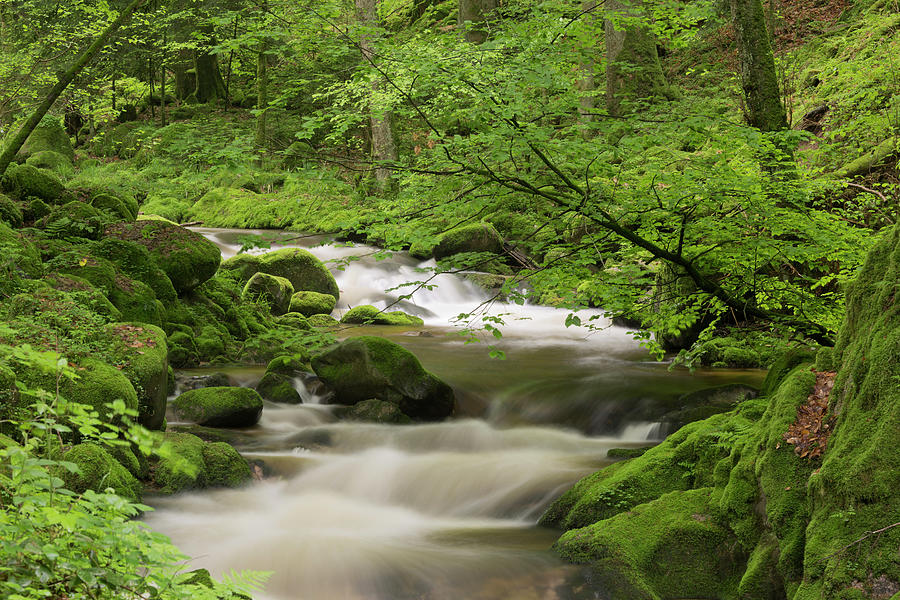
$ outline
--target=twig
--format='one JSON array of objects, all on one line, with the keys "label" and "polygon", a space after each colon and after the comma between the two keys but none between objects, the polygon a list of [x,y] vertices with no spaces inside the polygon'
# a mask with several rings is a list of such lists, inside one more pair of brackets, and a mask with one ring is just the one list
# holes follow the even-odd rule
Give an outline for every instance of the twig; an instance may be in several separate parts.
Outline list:
[{"label": "twig", "polygon": [[877,535],[896,527],[900,526],[900,521],[877,530],[866,531],[861,537],[847,544],[836,551],[821,559],[820,562],[823,562],[838,555],[853,546],[860,543],[873,535]]}]

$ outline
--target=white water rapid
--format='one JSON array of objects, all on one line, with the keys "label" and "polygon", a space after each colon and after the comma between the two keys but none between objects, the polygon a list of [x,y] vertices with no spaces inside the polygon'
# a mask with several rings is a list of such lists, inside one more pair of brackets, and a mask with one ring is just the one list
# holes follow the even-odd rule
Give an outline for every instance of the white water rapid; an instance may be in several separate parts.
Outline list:
[{"label": "white water rapid", "polygon": [[[273,572],[264,593],[253,596],[258,600],[361,600],[572,599],[597,597],[574,567],[560,563],[548,549],[559,533],[534,527],[543,510],[571,484],[604,464],[609,448],[647,445],[661,433],[656,421],[683,392],[736,379],[734,373],[692,377],[684,373],[667,373],[664,365],[650,362],[624,329],[612,327],[597,333],[565,325],[566,311],[537,306],[490,303],[489,315],[504,315],[504,338],[496,342],[507,354],[507,360],[490,360],[485,344],[467,344],[453,333],[455,316],[471,311],[489,298],[486,293],[458,276],[440,275],[395,308],[424,317],[424,330],[364,327],[339,332],[339,336],[375,332],[408,347],[432,371],[455,387],[461,416],[445,423],[397,426],[337,422],[330,407],[297,380],[305,404],[290,406],[267,403],[258,427],[235,434],[233,441],[249,460],[263,463],[269,477],[243,489],[197,493],[154,500],[157,510],[146,517],[148,525],[165,534],[193,558],[191,568],[207,567],[216,575],[247,569]],[[400,255],[378,261],[367,246],[314,246],[322,237],[304,237],[281,245],[304,246],[326,262],[357,258],[345,263],[330,262],[342,293],[338,311],[364,303],[384,307],[409,290],[385,291],[426,277],[429,265]],[[221,246],[225,258],[238,252],[238,235],[261,232],[196,229]],[[603,323],[600,312],[583,311],[581,320]],[[242,375],[244,385],[259,376],[258,369]]]}]

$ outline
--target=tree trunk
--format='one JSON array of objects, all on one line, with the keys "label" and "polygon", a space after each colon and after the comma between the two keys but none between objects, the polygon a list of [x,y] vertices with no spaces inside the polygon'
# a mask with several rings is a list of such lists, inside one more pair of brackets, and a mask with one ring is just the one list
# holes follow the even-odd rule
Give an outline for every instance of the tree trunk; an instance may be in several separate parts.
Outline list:
[{"label": "tree trunk", "polygon": [[166,102],[166,56],[167,32],[163,32],[162,54],[160,61],[161,91],[160,114],[160,123],[163,128],[167,125]]},{"label": "tree trunk", "polygon": [[[377,163],[375,170],[376,179],[382,192],[389,190],[394,185],[391,170],[382,163],[396,161],[398,157],[392,129],[393,114],[389,111],[384,111],[370,106],[371,147],[373,160]],[[362,25],[371,27],[377,25],[377,0],[356,0],[357,18]],[[374,51],[370,35],[363,35],[360,40],[360,48],[366,60],[370,62],[374,61]],[[373,94],[377,93],[380,88],[380,82],[376,81],[372,85]]]},{"label": "tree trunk", "polygon": [[[498,0],[459,0],[458,23],[459,28],[464,30],[465,41],[478,44],[485,42],[488,36],[488,32],[485,26],[486,22],[491,16],[498,6]],[[464,25],[468,22],[468,26]]]},{"label": "tree trunk", "polygon": [[[268,60],[267,55],[268,45],[265,38],[260,42],[257,57],[257,110],[258,110],[256,126],[256,145],[262,154],[264,150],[267,136],[266,127],[266,120],[268,108],[268,73],[267,66]],[[267,1],[263,0],[260,6],[262,11],[267,11]]]},{"label": "tree trunk", "polygon": [[777,131],[787,128],[787,118],[781,98],[773,51],[766,24],[765,12],[761,0],[730,0],[732,16],[740,61],[741,77],[749,125],[764,131]]},{"label": "tree trunk", "polygon": [[[579,119],[584,127],[582,135],[586,139],[591,138],[590,124],[593,119],[593,114],[595,110],[595,100],[594,95],[596,84],[594,75],[595,63],[592,57],[584,59],[581,63],[580,68],[582,75],[577,87],[582,93],[579,100]],[[587,26],[592,28],[596,20],[596,11],[598,7],[599,0],[583,0],[582,9]],[[586,51],[593,53],[593,46]]]},{"label": "tree trunk", "polygon": [[217,56],[201,49],[194,52],[194,66],[196,77],[196,86],[195,95],[197,102],[201,103],[214,102],[220,98],[225,98],[225,85],[220,70]]},{"label": "tree trunk", "polygon": [[[229,108],[231,95],[230,97],[233,60],[234,56],[234,49],[232,48],[229,53],[229,57],[227,66],[225,86],[225,110]],[[234,22],[233,40],[237,38],[238,28],[238,19],[236,15]]]},{"label": "tree trunk", "polygon": [[70,68],[61,74],[58,81],[16,134],[8,143],[0,156],[0,176],[3,175],[17,153],[43,117],[66,88],[83,69],[98,55],[121,26],[139,6],[148,0],[133,0],[103,32],[99,35],[89,47]]},{"label": "tree trunk", "polygon": [[[614,116],[620,116],[625,112],[622,105],[623,99],[644,99],[658,97],[672,97],[660,64],[655,38],[646,28],[617,26],[612,18],[605,21],[605,34],[607,57],[607,91],[606,100],[608,112]],[[639,0],[628,0],[635,2],[627,4],[619,0],[606,0],[605,7],[611,13],[633,18],[643,15],[643,3]]]}]

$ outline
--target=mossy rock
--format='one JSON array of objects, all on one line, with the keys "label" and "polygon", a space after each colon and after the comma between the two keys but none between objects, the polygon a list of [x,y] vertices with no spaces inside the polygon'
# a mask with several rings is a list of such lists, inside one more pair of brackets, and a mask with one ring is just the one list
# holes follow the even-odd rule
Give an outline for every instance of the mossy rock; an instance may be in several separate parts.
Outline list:
[{"label": "mossy rock", "polygon": [[415,419],[430,420],[439,420],[453,415],[455,403],[453,391],[448,385],[424,369],[414,355],[399,345],[382,338],[370,336],[362,336],[343,341],[323,353],[313,357],[312,367],[321,380],[335,392],[335,403],[350,405],[373,398],[396,403],[404,413]]},{"label": "mossy rock", "polygon": [[334,328],[340,325],[339,321],[330,315],[320,314],[313,315],[307,319],[309,325],[315,328]]},{"label": "mossy rock", "polygon": [[109,294],[116,282],[117,272],[115,266],[105,258],[93,256],[90,252],[76,249],[63,252],[47,262],[46,267],[53,273],[78,277],[87,281],[94,287],[105,294]]},{"label": "mossy rock", "polygon": [[277,317],[276,321],[281,325],[296,329],[308,331],[312,330],[312,326],[306,316],[300,313],[294,312],[289,312]]},{"label": "mossy rock", "polygon": [[199,354],[193,336],[181,331],[175,331],[168,336],[167,341],[169,352],[169,360],[173,367],[180,368],[184,368],[197,365],[199,362]]},{"label": "mossy rock", "polygon": [[361,324],[384,325],[391,325],[411,327],[416,327],[424,325],[424,321],[420,318],[415,316],[409,315],[401,311],[383,312],[371,305],[361,305],[353,308],[343,315],[340,321],[341,324]]},{"label": "mossy rock", "polygon": [[329,314],[334,310],[336,303],[335,297],[329,294],[324,294],[312,291],[301,291],[295,293],[291,296],[290,303],[289,312],[295,313],[299,313],[307,317],[318,314]]},{"label": "mossy rock", "polygon": [[343,420],[350,421],[384,424],[412,424],[412,419],[401,411],[399,406],[393,402],[383,401],[374,398],[360,402],[349,407],[339,409],[335,414]]},{"label": "mossy rock", "polygon": [[79,494],[89,489],[101,492],[108,488],[112,488],[116,494],[132,501],[139,501],[141,497],[142,486],[138,480],[104,448],[94,443],[83,443],[74,446],[63,455],[62,459],[75,464],[78,468],[77,474],[65,471],[61,474],[67,489]]},{"label": "mossy rock", "polygon": [[24,220],[22,211],[16,203],[10,198],[4,194],[0,194],[0,221],[13,228],[18,228],[22,227]]},{"label": "mossy rock", "polygon": [[433,256],[438,259],[466,252],[487,252],[499,254],[503,251],[503,238],[496,229],[488,223],[478,223],[457,228],[443,234],[433,250]]},{"label": "mossy rock", "polygon": [[310,372],[311,368],[309,362],[309,358],[308,354],[304,353],[299,355],[283,355],[275,357],[267,364],[266,373],[274,373],[294,377],[299,376],[305,372]]},{"label": "mossy rock", "polygon": [[787,374],[799,364],[804,363],[814,362],[816,357],[815,351],[807,347],[795,347],[784,353],[779,357],[769,366],[769,370],[761,388],[761,395],[766,396],[771,395],[775,391]]},{"label": "mossy rock", "polygon": [[23,200],[28,197],[36,197],[48,203],[53,204],[63,196],[64,187],[61,181],[51,172],[28,165],[20,165],[10,164],[0,180],[0,188],[17,198]]},{"label": "mossy rock", "polygon": [[172,405],[178,417],[201,425],[213,427],[249,427],[258,423],[263,407],[263,401],[259,394],[251,388],[233,387],[208,387],[185,392],[173,401]]},{"label": "mossy rock", "polygon": [[[720,519],[711,500],[713,488],[701,488],[683,492],[674,492],[634,508],[628,512],[564,534],[553,546],[562,557],[577,564],[593,564],[596,571],[604,575],[608,584],[617,580],[611,574],[618,573],[621,578],[615,587],[623,587],[628,596],[650,600],[665,598],[714,598],[733,597],[735,584],[743,569],[744,559],[740,546],[725,522]],[[618,598],[623,596],[619,589],[606,590]]]},{"label": "mossy rock", "polygon": [[114,238],[105,238],[91,246],[91,256],[105,258],[114,264],[117,269],[131,278],[141,281],[152,289],[157,299],[167,303],[174,301],[177,297],[175,289],[166,273],[159,267],[145,246],[135,242]]},{"label": "mossy rock", "polygon": [[[24,161],[44,151],[50,151],[60,154],[71,164],[74,159],[74,151],[71,141],[60,120],[56,118],[45,116],[30,134],[15,156],[18,161]],[[19,131],[19,127],[14,127],[7,138],[11,138]]]},{"label": "mossy rock", "polygon": [[322,262],[306,250],[295,248],[285,248],[257,256],[242,254],[234,257],[222,263],[222,269],[236,270],[240,275],[242,279],[249,279],[254,273],[261,272],[285,278],[291,282],[295,291],[312,291],[332,295],[336,301],[339,297],[338,287],[334,278]]},{"label": "mossy rock", "polygon": [[106,194],[102,194],[91,199],[91,206],[107,214],[111,220],[134,221],[136,217],[129,209],[123,201],[114,196]]},{"label": "mossy rock", "polygon": [[244,287],[241,295],[242,301],[249,302],[259,300],[265,303],[270,309],[273,315],[281,315],[288,312],[294,291],[291,282],[285,278],[259,272],[251,276]]},{"label": "mossy rock", "polygon": [[60,175],[71,175],[74,171],[72,161],[63,154],[52,150],[44,150],[35,153],[26,160],[25,164],[41,169],[53,172]]},{"label": "mossy rock", "polygon": [[116,323],[107,327],[116,342],[118,362],[124,365],[122,372],[129,378],[138,394],[139,423],[149,429],[160,429],[163,425],[166,410],[168,371],[168,348],[164,331],[158,327],[143,323]]},{"label": "mossy rock", "polygon": [[94,240],[99,238],[103,231],[106,223],[109,219],[101,212],[89,205],[79,201],[73,201],[60,206],[53,208],[51,212],[39,222],[38,227],[44,230],[48,235],[58,238],[64,238],[79,237]]},{"label": "mossy rock", "polygon": [[228,333],[212,325],[207,325],[202,327],[200,332],[195,338],[196,347],[201,360],[210,361],[226,354],[226,350],[229,339]]},{"label": "mossy rock", "polygon": [[140,146],[140,133],[139,126],[135,123],[122,123],[109,130],[103,131],[93,137],[90,141],[88,148],[92,155],[110,158],[117,157],[126,159],[134,157]]},{"label": "mossy rock", "polygon": [[25,205],[22,213],[24,218],[31,222],[35,222],[50,214],[52,211],[52,207],[48,204],[39,198],[29,197],[24,201]]},{"label": "mossy rock", "polygon": [[225,442],[208,443],[193,434],[169,432],[162,437],[170,451],[162,457],[158,457],[152,474],[154,484],[161,493],[171,494],[186,490],[213,487],[238,487],[251,479],[250,467],[244,458]]},{"label": "mossy rock", "polygon": [[158,267],[164,271],[179,294],[189,292],[215,275],[221,260],[221,254],[217,246],[199,234],[178,226],[174,226],[166,222],[154,220],[112,224],[106,230],[106,236],[135,242],[145,247]]},{"label": "mossy rock", "polygon": [[0,252],[4,258],[4,262],[12,274],[22,277],[33,278],[40,278],[43,274],[43,267],[39,251],[27,237],[3,223],[0,223]]},{"label": "mossy rock", "polygon": [[108,294],[108,298],[120,312],[123,320],[137,322],[162,327],[166,319],[166,312],[162,303],[157,299],[153,290],[143,282],[131,279],[118,273]]},{"label": "mossy rock", "polygon": [[256,386],[257,392],[264,398],[274,402],[290,404],[297,404],[302,403],[302,398],[294,386],[292,377],[278,373],[271,372],[267,372]]}]

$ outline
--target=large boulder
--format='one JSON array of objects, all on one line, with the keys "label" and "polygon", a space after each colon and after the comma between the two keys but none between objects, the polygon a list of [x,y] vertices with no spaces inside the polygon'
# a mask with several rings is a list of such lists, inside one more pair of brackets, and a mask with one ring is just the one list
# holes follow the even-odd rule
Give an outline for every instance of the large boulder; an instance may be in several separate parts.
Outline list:
[{"label": "large boulder", "polygon": [[167,303],[176,300],[176,291],[171,281],[164,271],[159,267],[145,246],[135,242],[114,238],[105,238],[91,246],[90,255],[105,259],[112,263],[122,272],[132,278],[142,282],[152,289],[157,299]]},{"label": "large boulder", "polygon": [[25,236],[0,222],[0,253],[3,257],[4,262],[13,274],[30,278],[39,278],[43,273],[43,268],[40,253],[33,243]]},{"label": "large boulder", "polygon": [[194,435],[187,433],[170,433],[165,434],[163,440],[170,451],[157,458],[155,467],[152,472],[154,485],[159,492],[169,494],[190,489],[214,487],[238,487],[251,479],[251,472],[248,462],[233,448],[225,442],[206,442]]},{"label": "large boulder", "polygon": [[184,392],[173,401],[173,407],[178,417],[201,425],[213,427],[250,427],[258,422],[262,412],[263,402],[259,394],[252,388],[236,387],[207,387]]},{"label": "large boulder", "polygon": [[310,370],[308,362],[302,357],[284,356],[279,356],[270,361],[263,377],[255,388],[263,398],[275,402],[293,404],[302,403],[302,398],[294,384],[294,380]]},{"label": "large boulder", "polygon": [[94,240],[99,238],[103,231],[105,223],[109,220],[107,216],[88,204],[78,201],[73,201],[60,206],[54,207],[49,214],[42,219],[37,226],[44,230],[48,236],[59,238],[66,238],[79,237]]},{"label": "large boulder", "polygon": [[287,313],[290,306],[293,293],[293,287],[290,281],[285,278],[259,272],[253,275],[244,286],[241,297],[246,302],[260,300],[269,306],[272,314],[277,316]]},{"label": "large boulder", "polygon": [[501,253],[503,249],[503,238],[495,228],[489,223],[479,223],[465,226],[454,229],[442,235],[433,251],[433,256],[438,259],[444,258],[455,254],[467,252],[480,252]]},{"label": "large boulder", "polygon": [[229,259],[222,264],[222,268],[238,271],[242,279],[247,280],[255,273],[261,272],[289,279],[295,291],[312,291],[332,295],[335,299],[339,299],[339,290],[336,281],[324,264],[312,254],[305,250],[297,248],[285,248],[257,256],[242,254]]},{"label": "large boulder", "polygon": [[373,398],[396,403],[402,412],[413,418],[425,420],[441,420],[453,414],[455,402],[453,390],[444,382],[425,370],[415,356],[401,346],[385,339],[372,336],[362,336],[343,341],[313,358],[312,367],[321,380],[335,392],[334,401],[340,404],[351,405]]},{"label": "large boulder", "polygon": [[0,223],[4,223],[14,228],[20,228],[23,224],[23,213],[19,206],[14,201],[4,194],[0,194]]},{"label": "large boulder", "polygon": [[353,308],[343,315],[340,321],[343,324],[361,324],[405,326],[410,327],[422,326],[425,322],[420,318],[400,311],[384,312],[371,305],[362,305]]},{"label": "large boulder", "polygon": [[130,223],[116,223],[106,228],[107,237],[135,242],[145,247],[158,267],[164,271],[179,294],[189,292],[215,275],[221,260],[221,254],[217,246],[199,234],[181,227],[157,220],[146,220]]},{"label": "large boulder", "polygon": [[10,164],[0,180],[0,189],[20,199],[24,199],[33,196],[49,203],[54,203],[63,196],[64,187],[61,181],[51,172],[28,165],[20,165]]},{"label": "large boulder", "polygon": [[325,294],[313,291],[300,291],[293,294],[290,300],[289,312],[299,313],[307,317],[317,314],[329,314],[334,310],[336,303],[335,297],[330,294]]},{"label": "large boulder", "polygon": [[69,175],[73,174],[74,170],[71,160],[61,153],[51,150],[43,150],[35,153],[26,160],[25,164],[41,169],[45,169],[60,175]]},{"label": "large boulder", "polygon": [[117,323],[107,327],[115,343],[114,349],[117,362],[124,365],[122,371],[132,383],[138,395],[139,423],[149,429],[162,429],[165,418],[168,382],[168,368],[166,336],[163,330],[158,327],[143,323]]},{"label": "large boulder", "polygon": [[66,488],[76,493],[82,493],[89,489],[102,492],[111,487],[118,495],[133,501],[138,501],[141,497],[142,487],[139,481],[103,447],[94,443],[83,443],[74,446],[63,455],[63,460],[73,463],[78,467],[77,472],[63,471],[61,475],[66,484]]},{"label": "large boulder", "polygon": [[[56,118],[45,116],[31,133],[17,153],[16,159],[22,163],[34,155],[46,151],[51,151],[62,155],[71,163],[74,159],[74,150],[70,139],[61,122]],[[12,137],[20,128],[15,128],[8,137]]]}]

